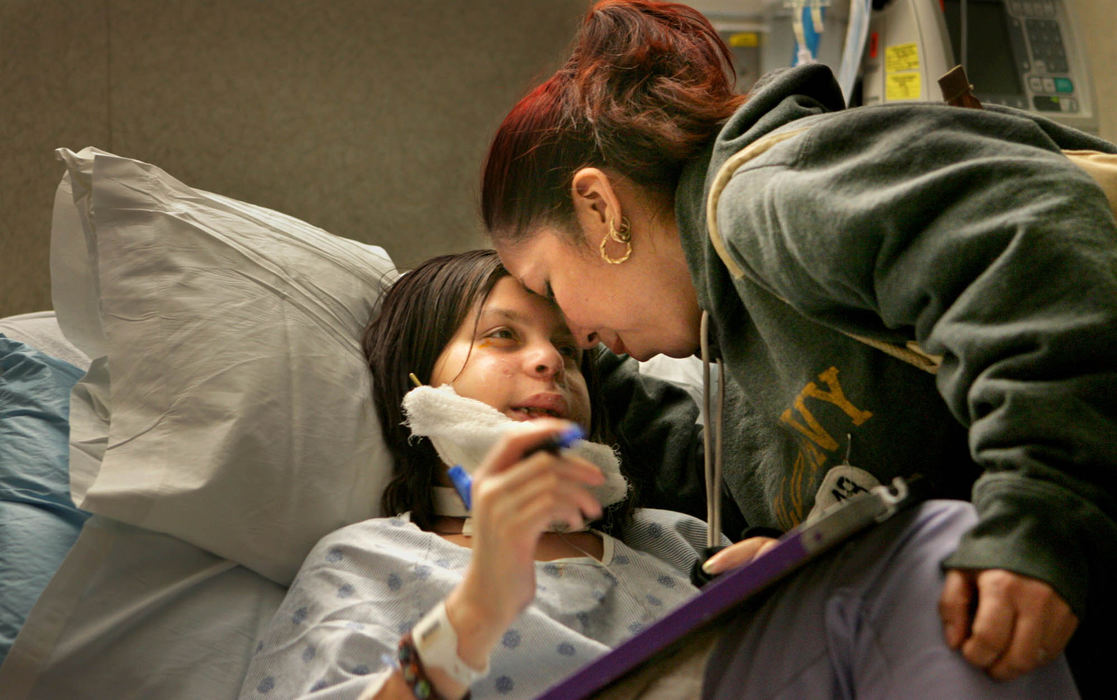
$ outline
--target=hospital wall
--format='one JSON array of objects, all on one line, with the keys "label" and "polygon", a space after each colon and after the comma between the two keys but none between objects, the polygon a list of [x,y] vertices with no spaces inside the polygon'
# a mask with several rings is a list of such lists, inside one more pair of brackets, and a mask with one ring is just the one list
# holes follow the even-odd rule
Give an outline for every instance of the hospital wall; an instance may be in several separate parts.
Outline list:
[{"label": "hospital wall", "polygon": [[536,80],[555,69],[589,0],[0,0],[0,316],[50,308],[49,239],[53,195],[63,171],[53,149],[91,146],[155,164],[187,184],[288,213],[338,235],[383,245],[400,267],[408,267],[431,255],[485,245],[476,204],[482,157],[503,114]]},{"label": "hospital wall", "polygon": [[[52,200],[63,170],[52,150],[90,146],[154,163],[187,184],[283,211],[337,234],[384,246],[400,267],[409,267],[430,255],[484,245],[476,202],[481,161],[491,134],[514,99],[558,64],[588,0],[4,0],[0,0],[0,309],[1,316],[50,308],[49,241]],[[1110,0],[1074,0],[1094,70],[1104,136],[1117,141],[1117,41],[1117,16]]]},{"label": "hospital wall", "polygon": [[1117,4],[1112,0],[1070,0],[1069,4],[1077,14],[1078,26],[1083,35],[1083,39],[1093,75],[1100,118],[1099,135],[1113,142],[1117,142],[1117,39]]}]

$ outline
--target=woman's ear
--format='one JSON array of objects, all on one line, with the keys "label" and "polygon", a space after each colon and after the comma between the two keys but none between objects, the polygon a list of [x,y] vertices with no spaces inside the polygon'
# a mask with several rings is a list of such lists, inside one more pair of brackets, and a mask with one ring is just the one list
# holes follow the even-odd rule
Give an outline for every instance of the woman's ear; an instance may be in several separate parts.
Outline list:
[{"label": "woman's ear", "polygon": [[[575,172],[572,181],[572,197],[575,213],[590,242],[595,244],[605,233],[610,221],[621,221],[620,203],[612,182],[607,174],[599,168],[585,167]],[[601,228],[601,233],[596,232]]]}]

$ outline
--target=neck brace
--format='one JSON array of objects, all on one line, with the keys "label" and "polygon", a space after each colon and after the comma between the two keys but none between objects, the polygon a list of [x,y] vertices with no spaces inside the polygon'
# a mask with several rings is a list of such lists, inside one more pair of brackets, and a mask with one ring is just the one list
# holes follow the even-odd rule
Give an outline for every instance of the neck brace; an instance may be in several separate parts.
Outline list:
[{"label": "neck brace", "polygon": [[[458,395],[449,384],[439,387],[421,386],[409,391],[402,403],[407,425],[414,435],[429,438],[443,462],[448,465],[460,465],[472,476],[490,449],[503,435],[530,430],[530,422],[513,420],[485,403]],[[603,485],[588,488],[604,508],[623,500],[628,490],[628,483],[620,473],[618,457],[610,446],[583,440],[579,440],[562,452],[585,459],[599,467],[605,477]]]}]

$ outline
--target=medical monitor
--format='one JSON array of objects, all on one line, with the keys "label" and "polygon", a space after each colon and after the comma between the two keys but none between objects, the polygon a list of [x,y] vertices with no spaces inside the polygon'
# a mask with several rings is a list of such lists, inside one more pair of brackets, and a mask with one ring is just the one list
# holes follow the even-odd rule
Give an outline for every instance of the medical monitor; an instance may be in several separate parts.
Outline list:
[{"label": "medical monitor", "polygon": [[946,24],[955,60],[964,66],[975,93],[982,102],[1009,106],[1039,114],[1068,125],[1095,133],[1099,128],[1091,76],[1085,56],[1085,51],[1067,0],[943,0]]}]

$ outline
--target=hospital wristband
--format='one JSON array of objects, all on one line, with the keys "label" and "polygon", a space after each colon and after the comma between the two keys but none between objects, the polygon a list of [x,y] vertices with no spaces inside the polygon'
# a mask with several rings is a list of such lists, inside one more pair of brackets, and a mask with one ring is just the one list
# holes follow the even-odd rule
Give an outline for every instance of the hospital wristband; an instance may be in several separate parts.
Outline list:
[{"label": "hospital wristband", "polygon": [[487,675],[489,671],[488,663],[481,671],[476,671],[460,658],[457,651],[458,641],[456,632],[447,615],[444,600],[440,602],[420,620],[411,631],[411,638],[422,662],[427,667],[438,667],[460,685],[468,689],[475,681]]}]

